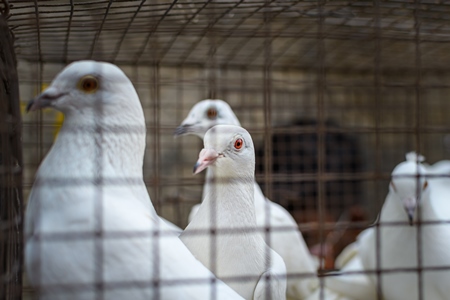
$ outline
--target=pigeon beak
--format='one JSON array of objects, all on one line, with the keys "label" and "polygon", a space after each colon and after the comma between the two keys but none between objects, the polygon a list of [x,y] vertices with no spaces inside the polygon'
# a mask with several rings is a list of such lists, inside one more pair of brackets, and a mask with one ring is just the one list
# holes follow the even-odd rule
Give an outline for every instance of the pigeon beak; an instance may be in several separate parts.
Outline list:
[{"label": "pigeon beak", "polygon": [[199,155],[199,158],[196,164],[194,165],[193,172],[194,175],[199,173],[215,162],[219,157],[223,157],[223,155],[218,153],[216,150],[212,149],[202,149]]},{"label": "pigeon beak", "polygon": [[48,88],[48,89],[39,95],[35,98],[30,100],[27,105],[26,110],[26,112],[33,111],[34,111],[45,108],[51,106],[54,101],[61,97],[65,95],[65,93],[61,93],[56,90],[56,89],[52,88]]},{"label": "pigeon beak", "polygon": [[190,124],[184,124],[177,127],[174,132],[174,136],[181,136],[186,134],[190,132],[192,132],[192,127],[194,127]]},{"label": "pigeon beak", "polygon": [[203,139],[204,136],[208,128],[207,127],[205,131],[205,127],[200,124],[199,122],[195,123],[184,123],[175,129],[174,134],[175,137],[191,134],[195,135]]},{"label": "pigeon beak", "polygon": [[26,108],[26,112],[35,111],[42,108],[49,106],[49,105],[48,101],[42,100],[38,100],[39,98],[37,97],[35,98],[30,100],[27,105]]},{"label": "pigeon beak", "polygon": [[409,224],[410,225],[412,226],[413,225],[413,221],[416,208],[417,202],[414,198],[415,197],[407,197],[409,198],[405,198],[402,200],[404,208],[408,216]]}]

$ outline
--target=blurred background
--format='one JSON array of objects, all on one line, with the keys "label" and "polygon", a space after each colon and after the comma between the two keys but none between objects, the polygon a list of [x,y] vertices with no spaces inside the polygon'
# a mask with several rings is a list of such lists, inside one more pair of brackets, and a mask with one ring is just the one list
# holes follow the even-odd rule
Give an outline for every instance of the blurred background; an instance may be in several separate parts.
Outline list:
[{"label": "blurred background", "polygon": [[[138,92],[145,112],[147,125],[147,146],[143,176],[157,212],[184,229],[190,208],[201,200],[204,174],[192,176],[192,167],[202,146],[202,140],[193,136],[174,138],[173,133],[195,103],[204,99],[222,99],[229,103],[243,126],[252,134],[256,149],[256,178],[267,197],[285,207],[297,221],[311,251],[325,260],[319,271],[333,270],[335,258],[346,245],[354,241],[356,234],[374,221],[387,193],[390,171],[412,150],[420,152],[429,164],[449,158],[450,140],[449,96],[450,88],[450,2],[436,0],[396,1],[316,1],[272,0],[90,1],[68,0],[34,1],[14,0],[9,10],[3,9],[2,14],[11,32],[17,64],[22,122],[21,141],[23,181],[20,185],[25,203],[34,179],[35,171],[54,141],[64,116],[52,110],[24,114],[27,101],[42,91],[67,64],[75,60],[90,59],[115,63],[129,76]],[[19,269],[8,267],[3,273],[5,288],[8,284],[11,298],[20,279],[11,275]],[[11,227],[3,225],[1,242],[6,245]],[[20,209],[0,220],[4,222],[20,215]],[[2,193],[4,205],[13,205],[10,199]],[[319,253],[317,245],[326,244],[326,253]],[[1,252],[4,260],[12,259],[6,251]]]}]

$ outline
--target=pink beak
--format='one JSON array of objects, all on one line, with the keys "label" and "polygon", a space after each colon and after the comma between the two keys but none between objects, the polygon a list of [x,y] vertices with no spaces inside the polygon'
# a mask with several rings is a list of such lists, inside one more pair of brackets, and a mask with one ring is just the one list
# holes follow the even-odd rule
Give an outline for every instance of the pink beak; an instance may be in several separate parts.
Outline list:
[{"label": "pink beak", "polygon": [[199,173],[205,169],[210,165],[215,162],[217,158],[223,156],[213,149],[202,149],[199,155],[199,158],[193,169],[193,171],[194,175]]}]

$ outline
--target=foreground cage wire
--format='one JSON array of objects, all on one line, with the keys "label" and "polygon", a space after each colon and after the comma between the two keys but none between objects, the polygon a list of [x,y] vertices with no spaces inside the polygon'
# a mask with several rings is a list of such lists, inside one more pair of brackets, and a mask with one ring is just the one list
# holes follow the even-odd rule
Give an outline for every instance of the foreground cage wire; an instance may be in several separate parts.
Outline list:
[{"label": "foreground cage wire", "polygon": [[18,79],[16,67],[16,59],[13,46],[14,41],[6,20],[9,15],[9,10],[7,6],[3,6],[0,10],[0,77],[2,83],[0,89],[0,116],[1,121],[0,130],[1,134],[0,145],[0,266],[0,299],[13,299],[20,298],[22,285],[22,253],[23,249],[22,234],[22,215],[23,209],[22,186],[22,173],[23,167],[22,156],[21,123],[18,88]]},{"label": "foreground cage wire", "polygon": [[[203,142],[193,137],[173,138],[173,133],[195,103],[203,99],[223,99],[230,104],[243,126],[252,134],[256,152],[256,179],[268,198],[288,209],[298,223],[311,251],[325,259],[318,268],[323,275],[334,268],[334,260],[343,248],[355,240],[356,235],[374,221],[388,192],[390,173],[408,151],[415,150],[425,155],[429,164],[447,158],[450,145],[448,132],[450,43],[449,4],[444,1],[272,1],[268,0],[162,1],[77,1],[73,0],[31,1],[12,1],[8,23],[15,39],[22,113],[27,101],[43,90],[64,66],[76,60],[89,59],[111,62],[121,67],[132,81],[140,97],[146,118],[147,136],[144,177],[151,198],[158,213],[182,228],[187,225],[189,211],[201,198],[203,178],[190,176]],[[53,143],[63,119],[62,115],[54,111],[23,115],[24,180],[22,186],[26,200],[33,182],[35,171]],[[15,235],[19,227],[3,226],[10,220],[1,218],[2,261],[16,267],[21,264],[20,255],[7,249],[22,246]],[[2,284],[14,288],[21,280],[11,278],[11,269],[2,269]],[[34,291],[25,283],[23,297],[29,297]],[[9,192],[7,203],[13,203],[17,194]],[[17,294],[1,295],[7,299],[20,298]],[[10,180],[2,176],[2,187]],[[17,159],[20,165],[20,151],[16,149]],[[15,132],[14,139],[20,139],[20,134]],[[2,142],[8,133],[2,131]]]}]

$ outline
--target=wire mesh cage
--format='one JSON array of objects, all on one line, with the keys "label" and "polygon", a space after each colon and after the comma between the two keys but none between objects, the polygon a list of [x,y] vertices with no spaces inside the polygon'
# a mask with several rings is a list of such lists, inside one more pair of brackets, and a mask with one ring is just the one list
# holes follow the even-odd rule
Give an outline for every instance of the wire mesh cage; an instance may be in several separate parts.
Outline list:
[{"label": "wire mesh cage", "polygon": [[18,81],[16,66],[16,60],[13,47],[13,37],[10,33],[6,20],[8,13],[8,7],[4,6],[0,11],[0,26],[1,30],[0,39],[1,56],[0,61],[0,74],[2,82],[0,89],[1,136],[0,143],[0,246],[0,268],[1,272],[0,299],[12,299],[17,298],[21,295],[22,275],[22,222],[23,201],[22,196],[22,169],[23,171],[21,136],[21,120],[19,106]]},{"label": "wire mesh cage", "polygon": [[[444,1],[287,1],[283,0],[137,1],[80,1],[70,0],[30,1],[18,0],[11,3],[8,25],[15,37],[15,52],[17,56],[21,107],[24,113],[27,101],[43,91],[68,63],[85,59],[111,62],[119,66],[131,80],[139,95],[146,119],[147,143],[143,168],[145,183],[157,213],[183,229],[187,226],[190,209],[202,199],[204,176],[192,177],[192,168],[204,143],[196,137],[173,137],[174,131],[188,114],[193,105],[204,99],[222,99],[229,103],[242,125],[252,134],[256,156],[256,180],[267,198],[287,209],[297,222],[311,252],[319,257],[318,268],[322,285],[328,272],[335,269],[335,260],[339,253],[376,219],[388,192],[391,172],[409,150],[425,154],[428,164],[448,158],[450,121],[446,114],[450,105],[447,99],[449,88],[450,43],[449,4]],[[38,167],[54,142],[63,121],[62,113],[52,111],[41,111],[33,114],[22,114],[23,126],[24,179],[21,187],[27,200]],[[3,244],[0,254],[8,253],[3,261],[21,261],[17,253],[4,252],[10,242]],[[10,241],[18,228],[1,226],[4,236]],[[23,296],[33,295],[33,289],[25,282]],[[11,273],[2,269],[4,279]],[[8,193],[9,202],[17,196]],[[11,300],[20,297],[10,293]],[[7,133],[2,132],[2,142]]]}]

